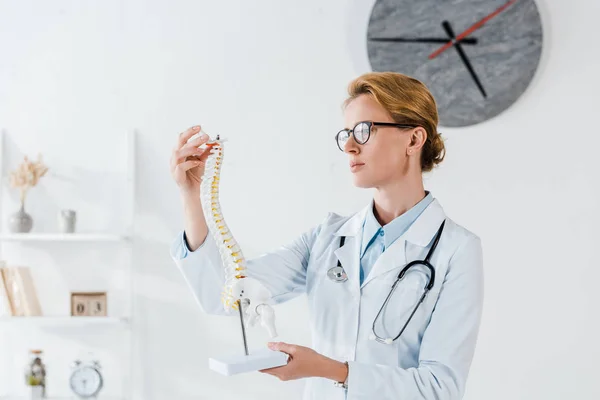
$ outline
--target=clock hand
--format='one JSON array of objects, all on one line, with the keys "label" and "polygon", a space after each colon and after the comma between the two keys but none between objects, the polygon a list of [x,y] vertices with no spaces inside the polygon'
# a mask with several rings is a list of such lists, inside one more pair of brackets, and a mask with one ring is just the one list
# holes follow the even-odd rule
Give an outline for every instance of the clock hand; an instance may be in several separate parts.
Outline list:
[{"label": "clock hand", "polygon": [[464,52],[460,43],[456,43],[456,39],[453,31],[449,22],[443,20],[442,25],[444,29],[448,35],[452,40],[451,41],[459,54],[462,60],[482,94],[484,98],[487,98],[487,95],[467,56]]},{"label": "clock hand", "polygon": [[[461,40],[481,27],[487,22],[502,12],[511,5],[515,3],[518,0],[510,0],[502,6],[497,9],[493,12],[485,17],[457,36],[455,40]],[[449,41],[443,46],[431,54],[430,53],[429,59],[433,59],[453,45],[453,41]]]},{"label": "clock hand", "polygon": [[[427,43],[447,43],[449,39],[443,38],[368,38],[369,41],[384,42],[406,42]],[[478,38],[465,38],[459,41],[462,44],[476,45],[478,42]]]}]

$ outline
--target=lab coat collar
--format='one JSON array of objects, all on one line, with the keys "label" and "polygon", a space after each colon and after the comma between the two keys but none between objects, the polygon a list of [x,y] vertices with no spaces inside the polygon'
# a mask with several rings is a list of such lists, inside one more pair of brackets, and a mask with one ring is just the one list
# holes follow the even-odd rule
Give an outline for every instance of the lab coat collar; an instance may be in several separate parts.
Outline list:
[{"label": "lab coat collar", "polygon": [[369,274],[361,285],[359,281],[360,265],[359,261],[360,241],[358,235],[361,234],[364,217],[372,205],[372,201],[364,208],[349,218],[333,235],[338,236],[345,236],[349,238],[348,243],[334,251],[344,267],[349,279],[355,287],[363,287],[374,278],[399,266],[407,263],[407,259],[415,256],[415,250],[406,246],[407,242],[425,248],[431,241],[445,218],[445,214],[437,199],[434,199],[405,233],[380,255]]},{"label": "lab coat collar", "polygon": [[404,236],[407,241],[419,246],[424,247],[429,244],[437,232],[442,222],[446,217],[444,210],[438,201],[435,198],[431,203],[407,230]]},{"label": "lab coat collar", "polygon": [[344,236],[349,237],[358,235],[362,233],[363,224],[366,216],[369,211],[373,206],[373,198],[364,208],[357,212],[349,218],[346,222],[342,224],[334,234],[336,236]]},{"label": "lab coat collar", "polygon": [[403,235],[398,239],[378,257],[370,272],[366,277],[361,286],[363,287],[372,280],[377,277],[392,270],[402,268],[409,262],[418,258],[422,258],[421,254],[426,246],[430,244],[445,217],[445,214],[440,204],[434,199]]},{"label": "lab coat collar", "polygon": [[[437,199],[434,198],[433,200],[417,219],[408,229],[402,237],[412,243],[423,247],[427,245],[436,233],[439,226],[446,216]],[[365,207],[353,215],[334,232],[334,236],[344,236],[348,237],[358,235],[362,233],[363,224],[366,216],[373,206],[373,199]]]}]

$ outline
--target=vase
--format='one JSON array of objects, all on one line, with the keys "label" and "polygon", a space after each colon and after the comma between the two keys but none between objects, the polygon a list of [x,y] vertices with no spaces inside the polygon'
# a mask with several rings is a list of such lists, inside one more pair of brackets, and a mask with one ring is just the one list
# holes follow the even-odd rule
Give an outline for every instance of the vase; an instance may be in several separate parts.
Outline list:
[{"label": "vase", "polygon": [[11,215],[9,219],[9,228],[10,232],[15,233],[26,233],[32,230],[33,225],[33,221],[32,216],[25,212],[24,207],[24,203],[22,203],[19,211]]}]

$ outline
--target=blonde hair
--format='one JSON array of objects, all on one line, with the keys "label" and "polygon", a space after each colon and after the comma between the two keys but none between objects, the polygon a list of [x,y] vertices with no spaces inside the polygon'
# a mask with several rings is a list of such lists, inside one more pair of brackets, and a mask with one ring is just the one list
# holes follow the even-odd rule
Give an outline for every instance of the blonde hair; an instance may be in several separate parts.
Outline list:
[{"label": "blonde hair", "polygon": [[379,104],[386,109],[396,123],[417,125],[423,127],[427,134],[426,142],[423,146],[421,154],[421,168],[424,173],[432,170],[434,166],[442,162],[445,155],[445,146],[441,136],[437,131],[438,117],[436,101],[426,86],[418,80],[400,73],[390,72],[370,72],[362,75],[352,81],[348,86],[348,97],[343,104],[344,108],[357,97],[364,94],[369,95]]}]

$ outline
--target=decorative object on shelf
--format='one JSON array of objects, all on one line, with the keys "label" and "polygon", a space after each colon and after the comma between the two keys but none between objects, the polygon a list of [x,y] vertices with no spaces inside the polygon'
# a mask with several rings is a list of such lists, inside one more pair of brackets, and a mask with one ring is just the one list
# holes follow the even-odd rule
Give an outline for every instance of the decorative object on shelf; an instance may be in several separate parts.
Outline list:
[{"label": "decorative object on shelf", "polygon": [[76,360],[73,364],[71,374],[69,380],[69,384],[72,391],[79,399],[97,399],[98,395],[102,388],[104,382],[103,377],[100,371],[101,367],[98,361],[84,362],[80,360]]},{"label": "decorative object on shelf", "polygon": [[33,224],[33,219],[30,214],[26,213],[24,207],[24,203],[21,203],[20,210],[10,216],[8,222],[8,226],[9,230],[13,233],[26,233],[32,230]]},{"label": "decorative object on shelf", "polygon": [[71,292],[71,316],[107,316],[107,296],[106,292]]},{"label": "decorative object on shelf", "polygon": [[29,267],[2,267],[0,270],[0,280],[4,287],[10,311],[10,315],[15,316],[42,316],[42,311]]},{"label": "decorative object on shelf", "polygon": [[0,318],[12,316],[12,312],[7,290],[3,275],[2,270],[6,265],[6,261],[0,259]]},{"label": "decorative object on shelf", "polygon": [[31,389],[31,399],[42,399],[46,398],[46,368],[42,360],[42,350],[35,349],[30,351],[30,359],[25,371],[25,382]]},{"label": "decorative object on shelf", "polygon": [[32,230],[33,224],[33,218],[29,214],[25,212],[25,201],[28,191],[37,185],[40,178],[44,176],[48,170],[42,161],[42,157],[40,153],[36,162],[30,161],[26,155],[24,160],[15,171],[11,171],[10,176],[10,186],[19,189],[20,193],[20,207],[19,211],[10,216],[8,223],[9,229],[12,233],[26,233]]},{"label": "decorative object on shelf", "polygon": [[59,211],[58,219],[59,231],[61,233],[74,233],[76,225],[76,210],[64,209]]}]

